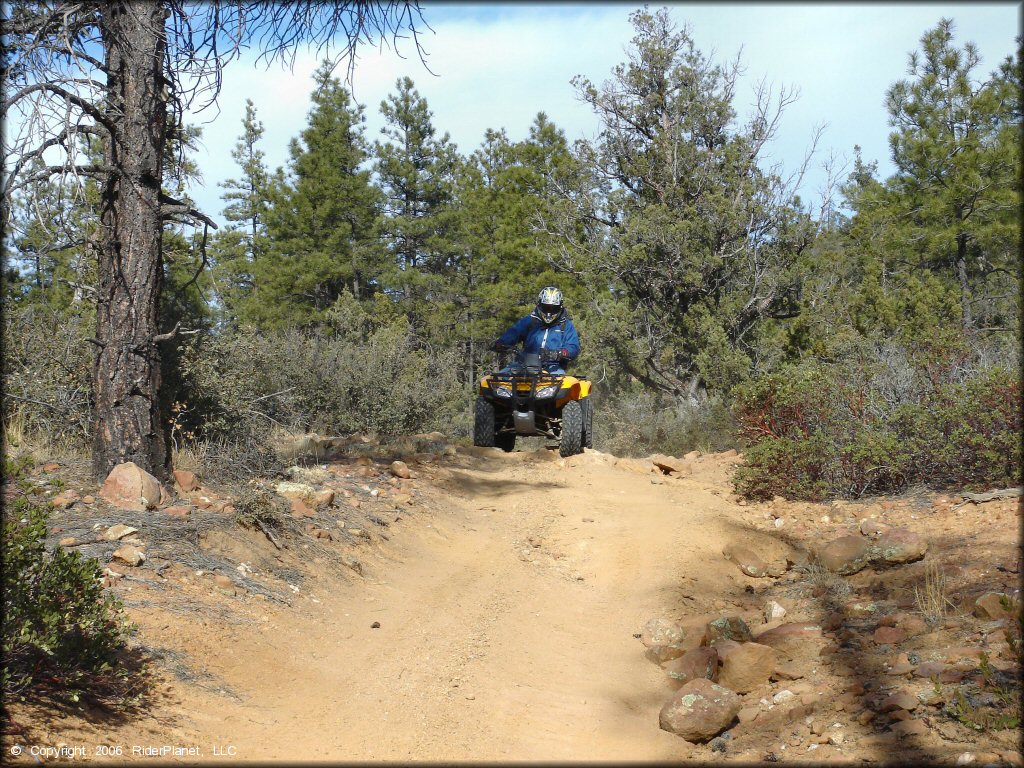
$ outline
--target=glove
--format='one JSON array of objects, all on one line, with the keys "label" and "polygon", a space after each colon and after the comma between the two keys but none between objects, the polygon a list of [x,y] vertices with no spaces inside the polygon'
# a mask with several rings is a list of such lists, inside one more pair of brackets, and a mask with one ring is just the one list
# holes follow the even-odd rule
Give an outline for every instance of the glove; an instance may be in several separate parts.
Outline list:
[{"label": "glove", "polygon": [[561,348],[558,352],[559,359],[566,362],[570,361],[572,358],[569,352],[566,348]]}]

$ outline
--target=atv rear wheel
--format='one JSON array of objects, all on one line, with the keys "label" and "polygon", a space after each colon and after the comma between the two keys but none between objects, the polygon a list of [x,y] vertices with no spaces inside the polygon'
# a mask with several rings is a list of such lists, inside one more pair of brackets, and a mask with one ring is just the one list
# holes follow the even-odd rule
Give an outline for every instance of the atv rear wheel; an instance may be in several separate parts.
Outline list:
[{"label": "atv rear wheel", "polygon": [[483,398],[477,398],[475,406],[475,412],[473,438],[473,446],[484,447],[494,447],[496,443],[495,426],[495,410],[492,403]]},{"label": "atv rear wheel", "polygon": [[583,438],[582,444],[584,448],[593,449],[593,433],[592,429],[593,419],[593,405],[589,397],[581,401],[584,415]]},{"label": "atv rear wheel", "polygon": [[582,445],[584,416],[583,409],[579,401],[571,400],[562,409],[561,441],[559,450],[561,457],[566,457],[581,453],[583,449]]}]

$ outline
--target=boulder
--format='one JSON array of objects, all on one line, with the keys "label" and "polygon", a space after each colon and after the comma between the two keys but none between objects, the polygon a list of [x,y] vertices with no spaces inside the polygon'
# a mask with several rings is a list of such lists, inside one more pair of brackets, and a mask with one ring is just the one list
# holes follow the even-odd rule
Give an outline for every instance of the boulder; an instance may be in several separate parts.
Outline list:
[{"label": "boulder", "polygon": [[733,721],[741,707],[740,697],[733,692],[704,678],[697,678],[685,684],[661,709],[659,719],[661,728],[694,743],[707,741],[726,729]]},{"label": "boulder", "polygon": [[881,534],[874,541],[870,549],[871,560],[879,559],[891,564],[898,564],[907,563],[919,560],[925,556],[928,546],[926,541],[920,536],[904,528],[893,528]]},{"label": "boulder", "polygon": [[118,465],[111,470],[100,489],[100,496],[118,508],[135,511],[143,511],[156,508],[160,504],[161,494],[161,485],[155,477],[132,462],[126,462]]},{"label": "boulder", "polygon": [[390,467],[390,471],[393,476],[399,478],[407,479],[411,477],[411,472],[408,466],[405,462],[396,460],[391,463]]},{"label": "boulder", "polygon": [[718,678],[719,684],[737,693],[747,693],[767,682],[776,669],[778,654],[773,648],[753,642],[746,642],[730,652],[723,661]]},{"label": "boulder", "polygon": [[681,645],[684,639],[684,633],[680,625],[663,618],[652,618],[645,625],[641,633],[641,641],[647,649],[647,656],[659,664],[665,661],[682,656],[686,651]]},{"label": "boulder", "polygon": [[881,645],[894,645],[902,642],[908,637],[905,631],[896,627],[883,626],[879,626],[872,635],[875,643]]},{"label": "boulder", "polygon": [[1014,600],[1004,592],[986,592],[975,600],[972,610],[973,615],[984,620],[998,620],[1012,615],[1016,606]]},{"label": "boulder", "polygon": [[276,493],[286,498],[293,500],[297,499],[306,502],[312,503],[317,491],[309,484],[286,481],[281,481],[275,487]]},{"label": "boulder", "polygon": [[735,616],[717,618],[706,624],[702,645],[713,646],[719,639],[727,639],[742,643],[752,640],[752,634],[749,628],[742,618]]},{"label": "boulder", "polygon": [[57,509],[66,509],[72,506],[76,501],[80,500],[79,494],[73,490],[69,490],[53,497],[50,501],[50,507]]},{"label": "boulder", "polygon": [[136,547],[128,544],[124,544],[113,553],[112,557],[120,560],[134,567],[139,566],[145,559],[145,553]]},{"label": "boulder", "polygon": [[173,475],[175,484],[180,491],[184,493],[188,493],[199,489],[200,485],[198,480],[195,474],[189,471],[183,470],[174,470]]},{"label": "boulder", "polygon": [[806,623],[785,623],[761,633],[754,638],[755,643],[769,646],[782,653],[792,656],[798,655],[803,651],[808,650],[811,645],[822,638],[822,626]]},{"label": "boulder", "polygon": [[768,573],[765,561],[757,554],[747,547],[738,544],[730,543],[723,548],[722,553],[725,557],[736,565],[745,575],[756,578],[766,577]]},{"label": "boulder", "polygon": [[717,679],[719,657],[716,648],[700,647],[686,652],[681,656],[666,662],[663,666],[669,677],[684,683],[700,678],[708,679],[713,681]]},{"label": "boulder", "polygon": [[847,575],[858,572],[868,565],[872,558],[871,548],[869,542],[860,536],[848,535],[839,538],[815,550],[816,560],[824,567],[833,572],[843,575]]},{"label": "boulder", "polygon": [[99,538],[108,541],[115,541],[138,532],[137,528],[132,527],[122,524],[116,524],[105,531]]},{"label": "boulder", "polygon": [[314,507],[318,508],[330,506],[333,502],[335,497],[335,492],[331,489],[323,489],[325,490],[316,491],[310,501]]},{"label": "boulder", "polygon": [[766,623],[774,621],[785,617],[787,612],[785,608],[775,600],[769,600],[765,605],[763,609],[763,615]]}]

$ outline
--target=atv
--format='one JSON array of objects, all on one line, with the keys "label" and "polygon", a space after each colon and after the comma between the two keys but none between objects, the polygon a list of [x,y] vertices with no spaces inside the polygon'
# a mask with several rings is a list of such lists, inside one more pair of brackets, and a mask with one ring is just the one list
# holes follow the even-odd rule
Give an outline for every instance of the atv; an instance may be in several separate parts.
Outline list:
[{"label": "atv", "polygon": [[564,458],[593,447],[591,382],[584,377],[550,373],[544,369],[544,364],[557,361],[556,353],[547,349],[541,354],[518,354],[514,362],[505,369],[494,372],[481,379],[475,407],[474,446],[498,447],[507,452],[514,450],[517,435],[542,436],[559,441],[559,453]]}]

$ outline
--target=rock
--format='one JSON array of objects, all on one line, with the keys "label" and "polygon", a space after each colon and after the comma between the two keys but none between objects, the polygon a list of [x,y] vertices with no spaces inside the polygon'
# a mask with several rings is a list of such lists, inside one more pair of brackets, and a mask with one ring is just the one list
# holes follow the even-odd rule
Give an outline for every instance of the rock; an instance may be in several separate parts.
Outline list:
[{"label": "rock", "polygon": [[75,546],[78,542],[76,538],[72,537],[66,537],[59,540],[58,546],[63,547],[70,547]]},{"label": "rock", "polygon": [[919,616],[913,615],[909,615],[898,622],[897,627],[904,631],[907,637],[911,637],[923,634],[928,630],[927,623]]},{"label": "rock", "polygon": [[910,693],[905,691],[900,691],[890,695],[880,702],[878,709],[883,712],[891,712],[900,709],[910,711],[914,710],[919,704],[917,697]]},{"label": "rock", "polygon": [[1016,607],[1013,599],[1005,593],[999,592],[987,592],[976,599],[973,606],[972,612],[975,617],[985,620],[996,620],[1012,616]]},{"label": "rock", "polygon": [[305,501],[299,498],[291,498],[291,512],[294,517],[307,517],[312,518],[316,515],[315,510],[309,507]]},{"label": "rock", "polygon": [[880,609],[879,604],[874,602],[854,601],[844,605],[843,608],[846,615],[851,618],[868,618],[877,615]]},{"label": "rock", "polygon": [[660,710],[659,722],[662,729],[680,736],[691,743],[704,742],[719,734],[729,726],[741,708],[741,699],[737,694],[704,678],[697,678],[685,684]]},{"label": "rock", "polygon": [[186,493],[198,490],[200,486],[199,482],[196,476],[193,472],[184,470],[174,470],[173,474],[175,485],[181,492]]},{"label": "rock", "polygon": [[874,537],[883,533],[886,529],[884,525],[872,519],[868,518],[861,521],[859,528],[861,533],[866,536]]},{"label": "rock", "polygon": [[692,469],[688,462],[684,460],[660,454],[651,457],[651,462],[655,468],[664,474],[675,476],[684,476],[692,474]]},{"label": "rock", "polygon": [[796,680],[801,679],[804,675],[800,668],[794,662],[777,662],[771,678],[778,680]]},{"label": "rock", "polygon": [[776,705],[783,703],[796,697],[796,694],[786,688],[775,693],[772,698],[772,702]]},{"label": "rock", "polygon": [[42,470],[46,472],[53,472],[59,469],[61,466],[57,463],[51,462],[43,465]]},{"label": "rock", "polygon": [[913,676],[928,679],[932,677],[938,677],[949,668],[940,662],[928,661],[920,664],[913,670]]},{"label": "rock", "polygon": [[904,641],[907,637],[905,631],[896,627],[879,626],[873,634],[873,639],[875,643],[881,645],[885,644],[890,645],[898,644]]},{"label": "rock", "polygon": [[763,559],[747,547],[729,542],[722,550],[723,555],[737,566],[745,575],[756,578],[761,578],[767,576],[767,568]]},{"label": "rock", "polygon": [[311,502],[315,496],[316,490],[311,486],[307,484],[287,481],[281,481],[275,487],[276,493],[291,500],[300,500],[304,502]]},{"label": "rock", "polygon": [[801,650],[812,640],[819,640],[822,636],[822,628],[817,625],[806,623],[787,623],[765,631],[755,637],[754,641],[760,644],[769,646],[783,653],[794,655]]},{"label": "rock", "polygon": [[100,496],[116,507],[127,510],[140,511],[156,508],[161,500],[161,485],[155,477],[132,462],[127,462],[118,465],[111,470],[101,487]]},{"label": "rock", "polygon": [[717,640],[726,639],[742,643],[752,640],[752,634],[749,628],[742,618],[735,616],[721,617],[706,624],[702,645],[713,646]]},{"label": "rock", "polygon": [[652,618],[645,625],[641,633],[641,641],[646,648],[648,657],[660,664],[671,659],[681,657],[686,651],[681,645],[684,639],[684,634],[682,629],[679,625],[664,618]]},{"label": "rock", "polygon": [[411,505],[413,501],[413,497],[411,495],[403,493],[397,493],[392,496],[392,500],[395,504],[400,505],[404,504]]},{"label": "rock", "polygon": [[929,730],[927,725],[923,720],[917,719],[908,719],[892,724],[889,728],[890,731],[896,734],[900,737],[913,736],[920,736],[926,734]]},{"label": "rock", "polygon": [[925,556],[928,546],[926,541],[918,535],[904,528],[894,528],[880,535],[872,544],[872,559],[881,559],[887,563],[896,564],[908,563],[919,560]]},{"label": "rock", "polygon": [[112,557],[120,560],[134,567],[139,566],[145,559],[145,553],[141,550],[134,546],[129,544],[125,544],[119,548],[113,553]]},{"label": "rock", "polygon": [[736,449],[730,449],[720,453],[718,455],[719,458],[730,458],[737,457],[738,453]]},{"label": "rock", "polygon": [[82,498],[83,503],[91,505],[91,504],[95,503],[95,497],[91,495],[87,495]]},{"label": "rock", "polygon": [[216,574],[214,577],[215,584],[219,587],[227,589],[234,587],[234,584],[230,577],[220,574]]},{"label": "rock", "polygon": [[669,677],[685,683],[698,678],[705,678],[713,681],[717,678],[719,658],[718,652],[715,648],[701,647],[687,651],[680,657],[667,661],[663,666]]},{"label": "rock", "polygon": [[389,469],[391,473],[394,477],[406,479],[411,478],[411,471],[405,462],[396,460],[392,462]]},{"label": "rock", "polygon": [[105,531],[100,538],[107,541],[115,541],[138,532],[139,529],[121,524],[116,524]]},{"label": "rock", "polygon": [[747,693],[767,682],[775,670],[778,659],[778,653],[770,647],[752,642],[746,642],[730,652],[723,661],[718,677],[719,684],[737,693]]},{"label": "rock", "polygon": [[190,509],[183,506],[173,506],[162,509],[163,513],[172,517],[180,519],[186,519],[190,514]]},{"label": "rock", "polygon": [[344,556],[341,563],[361,576],[363,573],[362,563],[357,559],[348,556]]},{"label": "rock", "polygon": [[766,623],[783,618],[787,613],[785,608],[780,604],[773,600],[769,600],[765,605],[763,609],[763,615]]},{"label": "rock", "polygon": [[330,506],[333,502],[335,497],[335,492],[330,489],[323,489],[325,490],[316,491],[310,501],[314,507],[318,508]]},{"label": "rock", "polygon": [[871,559],[869,543],[860,536],[847,535],[835,540],[816,550],[815,555],[818,562],[824,567],[833,572],[843,575],[847,575],[858,572],[868,565]]},{"label": "rock", "polygon": [[55,509],[66,509],[72,506],[76,501],[80,500],[79,494],[73,490],[69,490],[53,497],[50,501],[50,506]]}]

